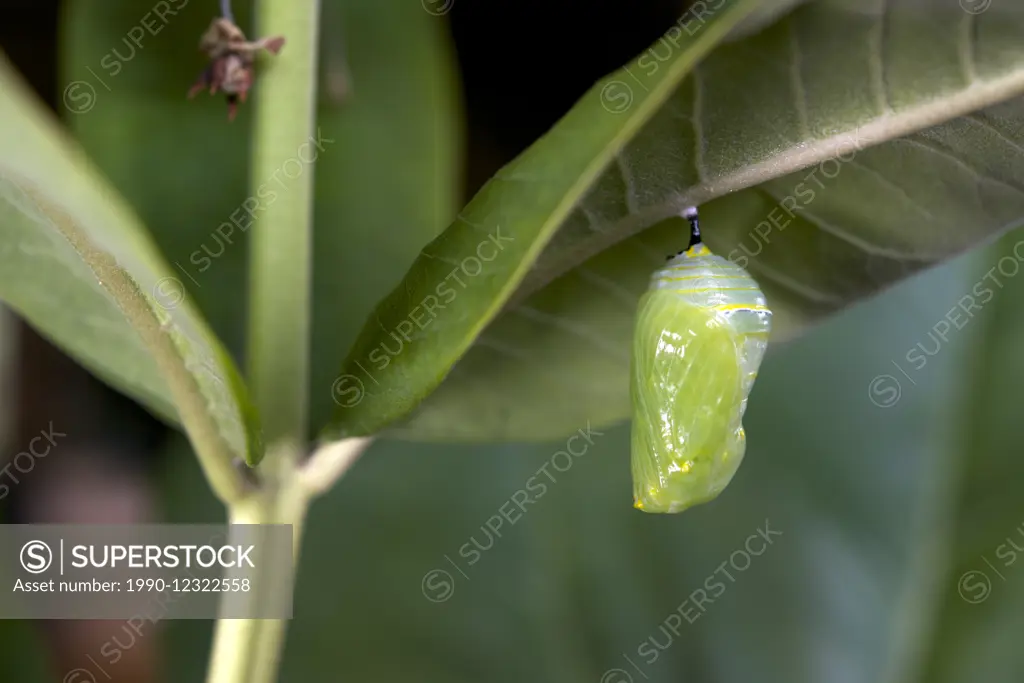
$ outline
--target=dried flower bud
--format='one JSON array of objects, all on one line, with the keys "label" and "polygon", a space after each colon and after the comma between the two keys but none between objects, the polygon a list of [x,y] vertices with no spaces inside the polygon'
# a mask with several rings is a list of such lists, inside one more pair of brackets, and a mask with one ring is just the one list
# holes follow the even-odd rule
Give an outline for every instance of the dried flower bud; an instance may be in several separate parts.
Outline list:
[{"label": "dried flower bud", "polygon": [[190,90],[188,97],[192,98],[204,89],[209,89],[211,96],[219,91],[225,93],[229,108],[229,120],[234,120],[239,102],[245,102],[253,81],[254,66],[256,54],[263,50],[275,55],[279,53],[285,42],[284,37],[279,36],[248,41],[242,31],[229,18],[215,18],[200,40],[200,49],[208,55],[210,63]]}]

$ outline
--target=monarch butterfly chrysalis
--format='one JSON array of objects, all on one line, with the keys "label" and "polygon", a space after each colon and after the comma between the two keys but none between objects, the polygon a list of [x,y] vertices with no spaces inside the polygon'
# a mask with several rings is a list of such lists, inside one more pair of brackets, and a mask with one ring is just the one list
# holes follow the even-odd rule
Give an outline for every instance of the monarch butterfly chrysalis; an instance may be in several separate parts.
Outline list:
[{"label": "monarch butterfly chrysalis", "polygon": [[690,245],[653,274],[648,290],[640,300],[634,336],[630,387],[633,412],[631,447],[631,466],[634,485],[634,507],[645,512],[674,513],[714,499],[727,485],[739,467],[745,451],[745,435],[741,420],[769,339],[771,312],[757,283],[739,266],[710,252],[701,241],[696,208],[684,212],[691,225]]}]

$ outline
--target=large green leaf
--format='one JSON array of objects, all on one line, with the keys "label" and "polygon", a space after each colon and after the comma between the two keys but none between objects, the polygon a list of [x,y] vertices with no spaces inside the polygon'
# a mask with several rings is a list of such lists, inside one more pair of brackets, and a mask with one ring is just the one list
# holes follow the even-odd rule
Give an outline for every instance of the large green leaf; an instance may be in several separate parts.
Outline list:
[{"label": "large green leaf", "polygon": [[[924,564],[943,552],[947,570],[936,609],[923,673],[929,683],[951,683],[967,679],[1024,680],[1024,654],[1015,635],[1024,631],[1024,505],[1019,486],[1024,479],[1024,463],[1018,446],[1021,436],[1019,408],[1024,380],[1024,358],[1019,341],[1024,333],[1024,278],[1018,277],[1024,257],[1024,234],[1017,230],[986,251],[969,286],[946,304],[951,308],[921,334],[917,345],[897,359],[912,377],[931,371],[930,362],[940,352],[945,352],[949,338],[969,333],[973,343],[964,390],[959,398],[960,418],[953,423],[957,431],[948,448],[955,455],[950,463],[934,462],[946,500],[937,500],[932,510],[934,524],[930,529],[943,534],[941,542],[923,548],[921,560]],[[904,387],[915,392],[918,388],[904,381]]]},{"label": "large green leaf", "polygon": [[[398,282],[422,245],[437,235],[456,213],[461,119],[455,96],[456,82],[444,22],[408,0],[325,0],[322,9],[322,60],[318,122],[323,149],[302,150],[303,158],[317,157],[300,169],[316,173],[311,410],[314,425],[323,425],[335,405],[330,388],[340,359],[375,303]],[[184,95],[205,64],[196,44],[216,9],[213,3],[189,3],[162,22],[152,13],[146,21],[157,33],[146,32],[138,49],[126,36],[143,18],[138,4],[131,0],[73,0],[64,17],[64,80],[87,82],[97,97],[87,112],[67,111],[71,127],[85,148],[142,215],[187,288],[230,349],[240,356],[243,346],[247,256],[247,217],[250,109],[243,104],[236,122],[229,124],[224,99],[203,94],[191,102]],[[287,191],[298,166],[282,158],[282,172],[267,180],[260,201]],[[236,17],[243,28],[250,27],[248,6],[236,3]]]},{"label": "large green leaf", "polygon": [[[965,12],[956,0],[896,0],[871,6],[839,0],[817,0],[753,37],[719,47],[629,144],[568,217],[511,297],[491,278],[481,278],[426,331],[432,338],[413,341],[378,379],[385,385],[360,404],[338,413],[339,433],[369,431],[404,413],[448,371],[448,356],[434,347],[452,343],[449,333],[487,297],[504,308],[434,394],[395,432],[409,438],[454,439],[555,438],[586,417],[603,426],[628,416],[628,357],[636,302],[652,271],[667,255],[685,247],[687,230],[675,216],[686,205],[700,204],[708,246],[749,269],[761,284],[774,311],[774,340],[789,339],[820,319],[1020,223],[1024,217],[1024,173],[1020,162],[1024,139],[1024,4],[996,3],[981,15]],[[371,321],[347,365],[350,375],[375,347],[396,344],[388,335],[432,289],[435,281],[416,268]],[[504,205],[528,187],[537,192],[538,183],[491,183],[467,209],[477,225],[500,225],[518,239],[517,224],[505,218]],[[458,263],[471,254],[480,235],[457,223],[424,256],[443,248],[446,262]],[[521,167],[529,161],[544,169],[545,189],[563,168],[558,159],[543,155],[547,138],[497,175],[522,179]],[[621,71],[595,88],[555,130],[601,109],[596,92],[629,86],[639,97],[642,89]],[[640,57],[630,71],[664,73],[672,45],[666,39]],[[552,157],[589,142],[579,130],[572,139],[562,136]],[[539,221],[531,202],[521,210]]]},{"label": "large green leaf", "polygon": [[262,454],[259,428],[234,365],[190,301],[137,218],[31,96],[5,59],[0,58],[0,239],[0,297],[37,329],[103,378],[166,417],[178,415],[199,449],[229,467],[234,458],[256,461]]},{"label": "large green leaf", "polygon": [[[490,180],[443,235],[425,247],[402,283],[375,310],[353,348],[335,385],[340,412],[327,434],[334,437],[369,434],[408,412],[432,390],[509,298],[583,194],[643,125],[657,112],[689,69],[758,4],[753,0],[723,0],[711,16],[689,17],[676,29],[668,63],[637,82],[635,97],[625,83],[597,84],[583,100],[544,137]],[[625,70],[616,75],[628,78]]]},{"label": "large green leaf", "polygon": [[[1006,569],[995,553],[1023,521],[1019,404],[1024,378],[1019,349],[1024,270],[1013,279],[998,272],[999,259],[1014,254],[1008,243],[990,252],[978,251],[919,277],[769,353],[747,410],[748,454],[732,485],[715,501],[678,516],[651,516],[632,510],[627,427],[608,430],[566,469],[562,443],[479,447],[379,442],[311,512],[281,681],[334,680],[407,681],[412,670],[417,680],[455,682],[538,680],[567,683],[961,683],[1020,680],[1024,657],[1018,637],[1024,627],[1024,557]],[[201,678],[209,633],[176,621],[171,664],[175,681]],[[197,507],[191,481],[198,476],[188,458],[177,457],[171,499],[175,522],[218,519],[218,509]],[[993,592],[985,602],[970,605],[956,594],[961,575],[970,569],[990,572]],[[774,543],[747,566],[744,545],[767,521]],[[668,647],[650,664],[636,651],[652,638]],[[1018,272],[1020,260],[1002,262],[1005,273]],[[955,311],[975,299],[971,319]],[[1005,582],[991,572],[982,555],[1003,571]],[[520,514],[521,489],[530,494]],[[725,589],[705,587],[710,576]],[[989,299],[978,282],[1001,298]]]}]

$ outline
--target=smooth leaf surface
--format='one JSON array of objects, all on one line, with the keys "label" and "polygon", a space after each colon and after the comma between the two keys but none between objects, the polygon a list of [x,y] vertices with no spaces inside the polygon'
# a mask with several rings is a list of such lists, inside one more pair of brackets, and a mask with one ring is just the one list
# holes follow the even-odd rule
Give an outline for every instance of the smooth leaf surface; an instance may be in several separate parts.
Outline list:
[{"label": "smooth leaf surface", "polygon": [[249,406],[245,389],[230,358],[180,288],[176,287],[169,267],[137,218],[37,104],[5,60],[0,66],[0,187],[0,297],[38,330],[103,378],[163,416],[178,415],[199,449],[228,464],[235,458],[256,461],[262,454],[258,424]]},{"label": "smooth leaf surface", "polygon": [[[748,454],[736,478],[716,501],[675,516],[650,516],[631,509],[628,427],[603,430],[570,465],[561,455],[568,443],[476,447],[379,442],[311,512],[281,679],[407,681],[412,670],[420,680],[452,682],[541,680],[569,683],[879,683],[966,683],[1020,680],[1024,557],[995,577],[988,601],[968,604],[956,592],[963,571],[987,568],[981,553],[1002,569],[996,550],[1022,521],[1019,399],[1024,377],[1016,344],[1024,274],[985,281],[998,300],[973,288],[1013,250],[1004,245],[991,254],[980,251],[935,269],[769,353],[748,404]],[[174,622],[171,670],[178,681],[201,677],[209,633],[186,622]],[[197,508],[190,459],[175,457],[170,507],[177,522],[217,519],[216,507]],[[954,312],[944,342],[934,329],[967,294],[975,297],[972,315]],[[768,520],[773,542],[767,549],[756,539]],[[907,361],[914,350],[926,363]]]},{"label": "smooth leaf surface", "polygon": [[[685,205],[701,205],[705,239],[712,250],[746,267],[761,285],[774,312],[773,340],[788,340],[825,317],[1017,225],[1024,219],[1024,103],[1019,96],[1024,90],[1024,5],[1000,3],[981,14],[967,14],[955,0],[898,1],[872,6],[838,0],[807,3],[783,21],[746,40],[721,46],[703,63],[600,178],[535,263],[502,315],[487,328],[441,386],[395,433],[408,438],[481,440],[557,437],[586,417],[605,425],[628,416],[628,357],[636,304],[654,268],[685,245],[687,230],[675,216]],[[668,46],[662,42],[646,54],[649,69],[659,68]],[[577,108],[599,106],[585,98]]]},{"label": "smooth leaf surface", "polygon": [[1019,278],[1019,267],[1024,258],[1024,234],[1017,230],[986,251],[962,296],[898,362],[923,372],[952,335],[971,334],[970,361],[966,364],[956,437],[949,446],[955,458],[947,465],[936,463],[948,501],[937,501],[933,509],[936,530],[942,530],[945,542],[923,547],[922,563],[945,551],[946,581],[942,583],[922,672],[928,681],[947,683],[979,677],[1006,680],[1024,679],[1024,654],[1015,635],[1024,627],[1024,504],[1019,485],[1024,479],[1024,462],[1020,457],[1021,428],[1018,409],[1024,377],[1024,361],[1019,342],[1024,331],[1024,278]]},{"label": "smooth leaf surface", "polygon": [[[281,160],[281,169],[251,193],[248,174],[251,109],[243,105],[235,122],[228,124],[224,99],[203,94],[190,102],[184,95],[205,64],[196,47],[216,8],[193,2],[161,20],[131,0],[74,0],[64,17],[64,82],[87,81],[97,96],[88,111],[67,113],[77,138],[144,218],[190,294],[237,357],[243,346],[249,216],[246,205],[256,214],[287,193],[302,173],[315,172],[314,315],[310,408],[313,425],[324,425],[333,407],[332,385],[341,359],[373,306],[401,277],[422,245],[437,235],[456,213],[461,125],[453,60],[443,20],[404,0],[324,0],[320,32],[322,45],[318,121],[320,143]],[[125,36],[146,17],[157,33],[146,32],[140,49]],[[235,7],[240,27],[251,28],[249,6]]]},{"label": "smooth leaf surface", "polygon": [[[513,292],[575,204],[608,163],[662,105],[686,72],[758,3],[748,0],[724,0],[712,17],[690,17],[685,29],[677,27],[677,48],[664,67],[637,83],[645,89],[629,99],[631,106],[623,109],[617,106],[629,89],[623,83],[597,84],[582,101],[545,136],[490,180],[443,234],[425,247],[402,283],[378,306],[351,351],[336,384],[340,409],[326,433],[329,438],[369,434],[408,412],[431,391]],[[625,69],[616,76],[629,78]]]}]

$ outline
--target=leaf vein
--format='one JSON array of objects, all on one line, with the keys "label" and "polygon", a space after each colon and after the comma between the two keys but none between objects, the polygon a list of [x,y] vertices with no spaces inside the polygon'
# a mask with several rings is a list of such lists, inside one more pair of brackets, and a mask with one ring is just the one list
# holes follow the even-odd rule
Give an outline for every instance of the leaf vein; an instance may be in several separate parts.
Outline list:
[{"label": "leaf vein", "polygon": [[583,326],[567,321],[557,316],[543,312],[528,306],[520,305],[511,311],[534,322],[554,328],[583,340],[599,351],[622,361],[628,362],[629,358],[628,353],[604,341],[601,336]]}]

